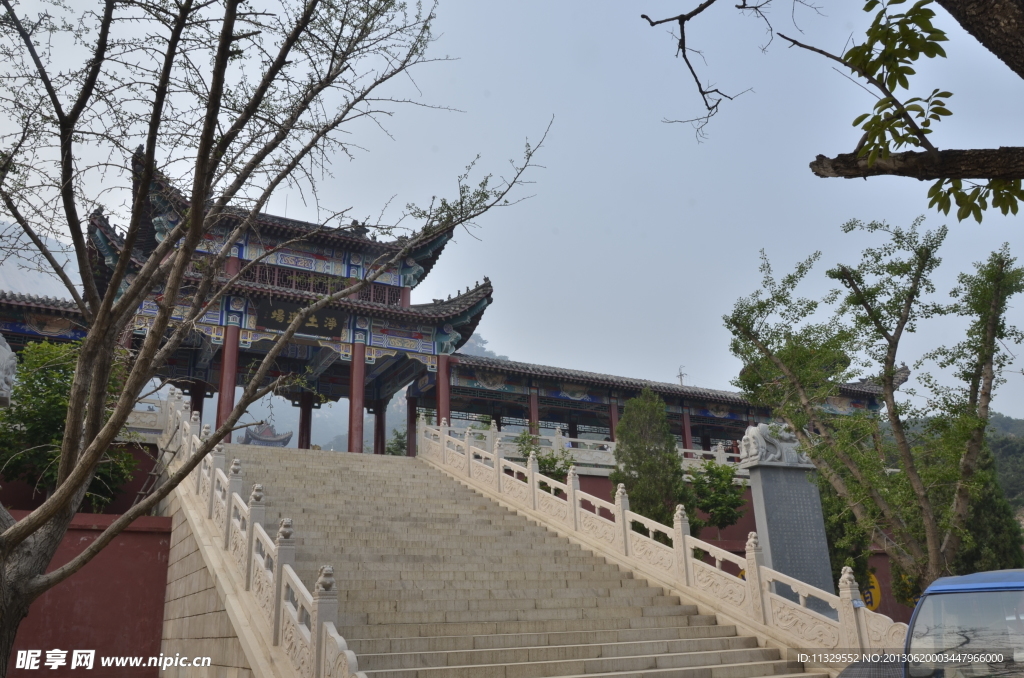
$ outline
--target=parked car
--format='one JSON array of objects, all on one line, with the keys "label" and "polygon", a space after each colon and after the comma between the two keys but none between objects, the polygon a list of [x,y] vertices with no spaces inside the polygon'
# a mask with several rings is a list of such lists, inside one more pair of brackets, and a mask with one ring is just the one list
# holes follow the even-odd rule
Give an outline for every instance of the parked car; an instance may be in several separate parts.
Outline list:
[{"label": "parked car", "polygon": [[904,674],[906,678],[940,678],[1024,675],[1024,570],[1000,570],[938,579],[927,588],[918,602],[909,625],[905,650]]}]

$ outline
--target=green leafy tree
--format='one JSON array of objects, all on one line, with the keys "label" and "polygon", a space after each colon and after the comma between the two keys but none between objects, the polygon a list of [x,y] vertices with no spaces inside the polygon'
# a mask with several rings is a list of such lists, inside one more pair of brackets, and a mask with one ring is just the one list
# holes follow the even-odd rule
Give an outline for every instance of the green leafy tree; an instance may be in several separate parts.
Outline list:
[{"label": "green leafy tree", "polygon": [[1007,500],[1013,508],[1019,510],[1024,508],[1024,438],[1011,435],[990,434],[988,441],[998,470],[997,477]]},{"label": "green leafy tree", "polygon": [[[552,449],[542,448],[539,443],[539,436],[526,430],[522,432],[514,439],[520,455],[528,459],[531,453],[535,455],[540,473],[561,483],[565,483],[569,470],[574,464],[572,453],[565,449]],[[539,488],[550,493],[551,488],[542,482]]]},{"label": "green leafy tree", "polygon": [[[1006,523],[987,536],[972,531],[972,506],[997,504],[994,474],[987,472],[986,432],[993,394],[1011,357],[1007,347],[1022,340],[1021,333],[1005,321],[1009,299],[1024,290],[1024,272],[1005,246],[961,276],[947,299],[937,296],[931,278],[940,262],[938,254],[947,230],[919,233],[920,219],[909,230],[877,223],[850,222],[843,228],[887,235],[888,243],[864,251],[859,265],[837,265],[826,274],[842,286],[819,300],[797,297],[796,288],[810,271],[818,253],[797,266],[796,271],[778,280],[764,256],[762,290],[739,300],[724,321],[733,336],[731,350],[745,365],[736,383],[756,405],[767,406],[795,432],[801,447],[855,518],[860,530],[882,545],[906,583],[901,597],[906,601],[941,575],[964,573],[991,566],[1012,567],[1017,561],[1010,552],[1020,547],[1020,533]],[[906,375],[897,362],[902,339],[935,316],[960,317],[965,324],[962,342],[933,349],[916,362],[918,367],[927,361],[951,374],[957,383],[948,386],[924,372],[917,376],[924,390],[907,392],[916,399],[896,397]],[[824,405],[839,393],[839,386],[866,372],[862,387],[875,389],[880,407],[842,415]],[[980,539],[1001,540],[1009,549],[983,543]],[[978,556],[966,556],[977,546]]]},{"label": "green leafy tree", "polygon": [[[852,152],[832,156],[818,155],[809,168],[819,177],[866,178],[870,176],[895,175],[933,182],[928,190],[930,205],[947,215],[955,205],[957,219],[973,218],[980,222],[984,210],[991,208],[1015,215],[1024,196],[1024,149],[1014,145],[985,149],[942,149],[935,138],[936,124],[953,113],[948,103],[954,94],[945,90],[917,91],[914,77],[923,59],[946,58],[947,33],[935,26],[936,7],[942,7],[954,21],[1015,74],[1024,79],[1024,51],[1020,47],[1020,27],[1024,25],[1024,2],[1011,0],[865,0],[863,10],[873,16],[869,27],[841,54],[835,54],[776,32],[770,20],[770,10],[782,0],[742,0],[700,0],[682,14],[656,19],[641,15],[651,26],[677,24],[676,49],[689,71],[704,106],[705,114],[688,120],[670,120],[694,124],[699,138],[722,104],[739,96],[705,84],[692,54],[704,54],[692,47],[691,23],[714,5],[728,5],[763,22],[771,39],[776,35],[789,46],[802,48],[838,65],[878,97],[873,108],[852,121],[863,132]],[[792,0],[794,25],[797,8],[819,9],[811,2]]]},{"label": "green leafy tree", "polygon": [[395,456],[405,456],[407,453],[407,433],[405,429],[399,429],[395,428],[392,432],[392,436],[388,441],[385,447],[385,454]]},{"label": "green leafy tree", "polygon": [[[618,468],[612,472],[610,479],[614,486],[623,484],[629,496],[630,509],[646,517],[666,525],[672,525],[675,506],[680,503],[689,508],[692,504],[691,495],[684,481],[682,468],[674,437],[670,433],[664,401],[650,389],[644,389],[638,397],[626,401],[623,414],[616,429],[615,459]],[[701,526],[696,515],[690,515],[691,530],[696,536]]]},{"label": "green leafy tree", "polygon": [[[78,360],[78,344],[41,342],[28,344],[21,353],[10,407],[0,410],[0,473],[7,480],[23,480],[48,495],[56,486],[58,465],[68,408],[68,396]],[[132,455],[122,449],[111,448],[100,459],[86,493],[86,498],[94,512],[99,512],[115,498],[120,488],[131,479],[136,464]],[[115,371],[108,388],[109,399],[116,399],[120,389],[120,373]]]},{"label": "green leafy tree", "polygon": [[693,506],[708,517],[702,520],[705,526],[712,526],[721,530],[735,524],[746,513],[743,509],[746,503],[745,492],[746,482],[737,483],[734,467],[728,464],[719,464],[712,460],[705,460],[700,467],[692,471],[690,484]]}]

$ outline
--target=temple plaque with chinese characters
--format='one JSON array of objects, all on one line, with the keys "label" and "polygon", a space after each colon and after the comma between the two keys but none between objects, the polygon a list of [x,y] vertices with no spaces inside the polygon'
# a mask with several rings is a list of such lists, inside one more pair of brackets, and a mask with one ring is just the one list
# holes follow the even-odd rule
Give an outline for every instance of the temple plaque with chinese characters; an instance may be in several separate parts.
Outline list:
[{"label": "temple plaque with chinese characters", "polygon": [[[284,331],[306,305],[274,299],[259,301],[257,326],[262,329]],[[345,313],[339,310],[328,307],[312,313],[298,330],[299,334],[312,335],[329,338],[339,338],[347,322],[347,317]]]}]

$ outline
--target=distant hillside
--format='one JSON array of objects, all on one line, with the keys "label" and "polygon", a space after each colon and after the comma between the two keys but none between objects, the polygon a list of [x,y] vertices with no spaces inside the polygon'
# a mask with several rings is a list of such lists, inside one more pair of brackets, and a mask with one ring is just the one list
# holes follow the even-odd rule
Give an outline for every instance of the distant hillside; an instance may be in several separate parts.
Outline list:
[{"label": "distant hillside", "polygon": [[994,413],[990,419],[990,424],[994,432],[1000,434],[1004,434],[1024,438],[1024,419],[1017,419],[1000,414]]},{"label": "distant hillside", "polygon": [[1017,419],[999,414],[993,414],[990,421],[991,429],[988,439],[989,445],[996,463],[998,480],[1010,504],[1016,509],[1024,509],[1024,419]]}]

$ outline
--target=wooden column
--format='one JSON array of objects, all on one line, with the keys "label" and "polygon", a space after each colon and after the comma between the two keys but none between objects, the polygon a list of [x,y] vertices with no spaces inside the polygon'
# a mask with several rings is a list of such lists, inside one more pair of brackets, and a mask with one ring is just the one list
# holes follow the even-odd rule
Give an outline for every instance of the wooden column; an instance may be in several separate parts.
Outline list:
[{"label": "wooden column", "polygon": [[568,437],[574,439],[578,438],[578,422],[574,421],[570,421],[568,425]]},{"label": "wooden column", "polygon": [[315,393],[304,391],[300,394],[299,401],[299,416],[298,449],[310,449],[311,443],[311,429],[312,415]]},{"label": "wooden column", "polygon": [[[237,380],[239,338],[240,330],[238,326],[226,326],[223,347],[221,353],[221,371],[219,383],[219,391],[216,425],[217,429],[226,421],[234,407],[235,395],[235,388]],[[229,257],[226,262],[225,270],[228,276],[234,276],[240,269],[240,260],[236,257]],[[222,442],[231,443],[232,437],[230,433],[223,438]]]},{"label": "wooden column", "polygon": [[417,414],[418,398],[414,396],[407,396],[407,447],[406,454],[410,457],[415,457],[417,452],[416,447],[417,440],[416,436]]},{"label": "wooden column", "polygon": [[693,449],[692,433],[688,408],[684,405],[682,409],[682,429],[683,447],[686,449]]},{"label": "wooden column", "polygon": [[540,431],[539,422],[539,399],[537,387],[530,387],[529,396],[529,429],[532,434],[538,435]]},{"label": "wooden column", "polygon": [[364,393],[365,387],[365,344],[356,342],[353,346],[350,372],[349,415],[349,427],[348,446],[351,453],[363,453]]},{"label": "wooden column", "polygon": [[375,402],[374,411],[374,454],[384,455],[386,450],[387,440],[386,412],[388,400],[380,399]]},{"label": "wooden column", "polygon": [[400,300],[402,308],[408,308],[411,303],[411,287],[401,287],[401,296]]},{"label": "wooden column", "polygon": [[610,442],[616,442],[616,431],[618,423],[618,419],[619,415],[618,410],[618,398],[615,396],[611,396],[609,408],[610,424],[609,428],[610,430]]},{"label": "wooden column", "polygon": [[442,420],[446,420],[451,426],[450,400],[450,360],[448,355],[439,355],[436,383],[435,387],[437,414],[437,424],[440,425]]}]

